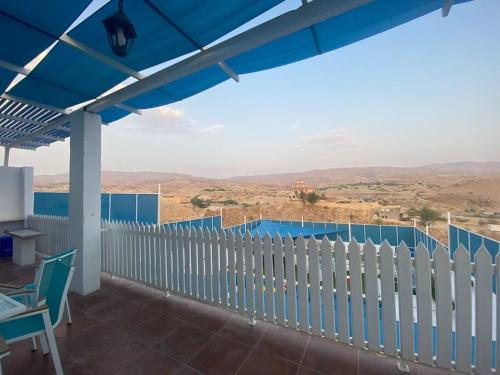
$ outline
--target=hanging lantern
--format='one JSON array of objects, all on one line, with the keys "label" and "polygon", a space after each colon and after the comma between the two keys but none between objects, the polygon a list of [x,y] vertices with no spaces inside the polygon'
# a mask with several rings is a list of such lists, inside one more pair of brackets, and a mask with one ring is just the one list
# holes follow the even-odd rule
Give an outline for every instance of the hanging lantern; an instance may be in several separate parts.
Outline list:
[{"label": "hanging lantern", "polygon": [[137,36],[133,25],[123,11],[123,0],[119,0],[119,8],[117,12],[102,21],[106,30],[108,42],[114,54],[121,57],[125,57],[129,52],[134,40]]}]

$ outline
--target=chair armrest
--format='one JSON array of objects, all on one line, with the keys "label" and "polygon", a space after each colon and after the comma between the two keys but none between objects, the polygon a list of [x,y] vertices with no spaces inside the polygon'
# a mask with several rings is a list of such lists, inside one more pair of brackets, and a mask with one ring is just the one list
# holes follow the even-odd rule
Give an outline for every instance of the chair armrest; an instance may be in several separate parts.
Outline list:
[{"label": "chair armrest", "polygon": [[26,286],[25,285],[21,285],[5,284],[0,284],[0,289],[22,289]]},{"label": "chair armrest", "polygon": [[35,290],[31,290],[23,289],[19,290],[18,288],[18,290],[14,290],[4,293],[6,295],[10,297],[15,297],[32,294],[36,291]]},{"label": "chair armrest", "polygon": [[44,304],[45,305],[38,306],[34,308],[28,310],[6,319],[2,320],[0,323],[4,323],[15,320],[25,318],[30,316],[42,314],[49,311],[48,306]]},{"label": "chair armrest", "polygon": [[9,353],[10,353],[10,349],[4,338],[0,335],[0,357],[1,357]]}]

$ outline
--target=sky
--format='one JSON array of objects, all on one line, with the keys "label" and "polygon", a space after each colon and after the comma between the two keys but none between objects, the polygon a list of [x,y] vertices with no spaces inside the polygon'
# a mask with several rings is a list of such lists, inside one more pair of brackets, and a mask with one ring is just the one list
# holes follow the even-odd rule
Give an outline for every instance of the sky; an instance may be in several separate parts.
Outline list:
[{"label": "sky", "polygon": [[[458,161],[487,161],[500,160],[500,50],[500,2],[496,0],[476,0],[471,2],[454,6],[446,19],[436,12],[357,43],[310,59],[271,70],[240,76],[240,83],[229,80],[207,91],[171,105],[143,112],[143,116],[131,115],[102,128],[102,169],[126,171],[165,171],[212,177],[293,172],[324,168],[367,166],[411,166]],[[69,140],[33,151],[11,150],[11,166],[32,165],[36,174],[66,173],[69,168]],[[296,7],[299,1],[289,0],[259,19],[235,32]]]}]

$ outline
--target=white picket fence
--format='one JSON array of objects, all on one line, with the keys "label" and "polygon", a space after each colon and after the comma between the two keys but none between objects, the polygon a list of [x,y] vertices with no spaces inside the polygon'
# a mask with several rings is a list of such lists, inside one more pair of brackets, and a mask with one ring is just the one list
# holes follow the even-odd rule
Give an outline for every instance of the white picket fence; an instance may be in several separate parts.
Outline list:
[{"label": "white picket fence", "polygon": [[44,235],[36,238],[36,251],[40,254],[47,255],[51,255],[69,247],[69,221],[67,217],[43,215],[33,215],[27,217],[27,226],[44,234]]},{"label": "white picket fence", "polygon": [[[414,361],[467,373],[485,374],[494,372],[493,363],[500,363],[500,348],[492,346],[493,334],[498,337],[498,296],[493,291],[493,279],[499,291],[499,270],[492,262],[491,256],[484,247],[477,252],[474,264],[465,248],[459,247],[451,261],[448,251],[438,245],[431,259],[429,251],[422,245],[418,245],[414,260],[405,244],[394,249],[385,242],[378,250],[370,241],[362,246],[354,242],[347,245],[339,240],[333,244],[325,238],[321,241],[275,237],[264,237],[212,231],[173,229],[135,224],[102,222],[102,270],[114,275],[245,314],[251,319],[259,319],[400,358],[405,361]],[[51,220],[51,225],[62,227],[67,224]]]}]

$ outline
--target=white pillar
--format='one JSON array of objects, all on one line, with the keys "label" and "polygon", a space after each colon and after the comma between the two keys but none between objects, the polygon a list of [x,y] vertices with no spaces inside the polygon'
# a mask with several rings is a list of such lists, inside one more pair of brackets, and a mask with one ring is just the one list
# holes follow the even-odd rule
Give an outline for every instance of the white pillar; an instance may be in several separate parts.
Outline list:
[{"label": "white pillar", "polygon": [[10,148],[6,147],[4,149],[4,167],[8,167],[9,165],[9,160]]},{"label": "white pillar", "polygon": [[25,220],[25,228],[27,225],[27,217],[33,214],[34,204],[33,181],[34,170],[33,167],[22,167],[23,179],[23,186],[24,184],[23,192],[24,190],[23,209],[24,214],[23,216]]},{"label": "white pillar", "polygon": [[72,114],[71,125],[70,152],[70,180],[69,209],[70,245],[77,248],[76,268],[70,289],[83,296],[100,288],[101,250],[100,225],[101,217],[101,203],[100,199],[101,181],[101,119],[98,115],[83,111]]}]

